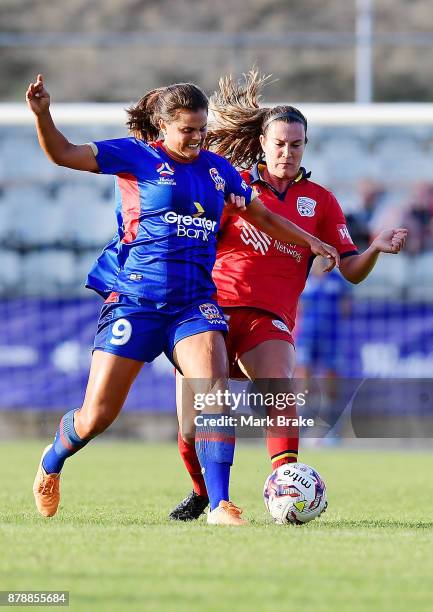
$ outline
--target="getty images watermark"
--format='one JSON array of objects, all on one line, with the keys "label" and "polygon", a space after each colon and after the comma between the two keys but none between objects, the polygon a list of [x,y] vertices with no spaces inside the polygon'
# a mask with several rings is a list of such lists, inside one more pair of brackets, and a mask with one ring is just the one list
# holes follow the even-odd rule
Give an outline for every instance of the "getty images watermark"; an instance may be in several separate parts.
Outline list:
[{"label": "getty images watermark", "polygon": [[[263,428],[269,437],[288,437],[297,435],[296,427],[303,436],[314,438],[330,437],[335,438],[428,439],[433,440],[433,377],[423,379],[399,378],[390,379],[368,378],[267,379],[245,380],[231,380],[227,389],[224,379],[185,379],[182,388],[182,428],[194,437],[194,418],[196,427],[238,426],[235,434],[240,437],[258,438],[263,436]],[[208,424],[202,419],[209,419]]]},{"label": "getty images watermark", "polygon": [[[244,390],[240,392],[234,392],[227,389],[211,392],[194,394],[194,410],[199,411],[211,408],[222,409],[230,407],[231,411],[247,408],[252,409],[255,414],[242,414],[236,415],[200,413],[194,417],[194,424],[198,427],[238,427],[264,427],[268,428],[291,427],[314,427],[315,423],[314,418],[306,418],[296,413],[295,409],[305,407],[307,391],[298,393],[284,392],[255,392]],[[269,413],[268,409],[283,411],[290,411],[290,415]],[[257,415],[264,409],[268,411],[266,415]]]},{"label": "getty images watermark", "polygon": [[226,379],[183,379],[181,390],[182,414],[182,431],[194,438],[196,428],[237,427],[236,436],[250,438],[262,438],[265,429],[267,437],[283,438],[300,436],[314,438],[369,438],[433,439],[433,377],[421,379],[338,378],[284,379],[229,380],[228,386]]}]

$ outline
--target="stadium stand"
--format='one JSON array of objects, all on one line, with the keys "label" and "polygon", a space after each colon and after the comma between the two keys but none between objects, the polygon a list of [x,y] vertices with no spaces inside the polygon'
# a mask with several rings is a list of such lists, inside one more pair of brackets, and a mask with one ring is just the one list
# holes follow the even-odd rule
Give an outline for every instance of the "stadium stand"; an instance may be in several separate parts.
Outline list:
[{"label": "stadium stand", "polygon": [[[32,125],[20,125],[14,131],[10,125],[0,125],[0,236],[9,250],[9,259],[26,258],[21,267],[25,282],[21,285],[35,291],[34,279],[26,276],[34,271],[29,255],[37,257],[40,252],[50,248],[51,256],[42,258],[41,262],[52,262],[52,249],[59,249],[55,273],[47,274],[43,290],[52,295],[51,281],[58,284],[61,278],[66,279],[63,287],[75,295],[81,294],[81,286],[71,281],[70,262],[72,256],[75,269],[83,273],[86,265],[115,233],[115,220],[112,199],[113,184],[111,177],[100,177],[54,166],[46,160],[38,145]],[[415,255],[433,249],[433,225],[430,221],[433,209],[433,163],[433,131],[416,126],[400,128],[361,126],[311,127],[310,140],[303,163],[312,173],[312,179],[329,187],[335,193],[347,215],[353,236],[361,248],[365,248],[372,236],[383,228],[392,225],[408,224],[411,230],[408,252]],[[384,258],[369,280],[355,290],[360,297],[381,297],[388,291],[391,297],[409,292],[428,297],[417,284],[421,276],[429,272],[428,264],[415,264],[416,276],[408,273],[408,262],[403,258]],[[73,143],[112,137],[113,126],[75,125],[68,127],[67,132]],[[1,283],[1,290],[10,291],[11,281]],[[64,266],[64,275],[59,271]]]},{"label": "stadium stand", "polygon": [[3,163],[3,170],[4,176],[7,181],[32,182],[43,182],[48,183],[56,179],[56,170],[54,166],[46,163],[46,159],[43,153],[40,149],[35,135],[28,133],[18,137],[8,136],[2,141],[0,153]]},{"label": "stadium stand", "polygon": [[72,253],[55,249],[50,249],[37,252],[30,252],[22,257],[22,272],[26,294],[32,296],[38,296],[42,295],[55,296],[62,295],[73,290],[76,281],[75,268],[75,259]]},{"label": "stadium stand", "polygon": [[12,292],[13,293],[17,293],[22,277],[21,273],[22,265],[22,259],[16,251],[11,251],[7,250],[2,252],[2,273],[0,276],[0,291],[2,295],[7,295]]},{"label": "stadium stand", "polygon": [[75,248],[81,248],[92,247],[97,248],[106,243],[115,233],[116,224],[113,202],[103,198],[100,190],[89,184],[67,184],[59,189],[56,196],[57,206],[63,209],[64,242]]}]

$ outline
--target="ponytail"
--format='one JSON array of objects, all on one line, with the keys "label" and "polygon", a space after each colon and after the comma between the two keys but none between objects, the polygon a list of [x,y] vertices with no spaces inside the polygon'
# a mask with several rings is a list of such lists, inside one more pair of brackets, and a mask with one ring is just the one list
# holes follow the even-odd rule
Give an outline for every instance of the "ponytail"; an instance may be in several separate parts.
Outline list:
[{"label": "ponytail", "polygon": [[127,125],[129,133],[133,136],[140,139],[148,141],[157,140],[160,132],[159,124],[155,122],[155,113],[158,101],[163,88],[157,88],[147,93],[134,105],[127,109],[128,118]]},{"label": "ponytail", "polygon": [[261,147],[259,137],[262,132],[262,125],[267,109],[259,107],[261,89],[271,77],[260,74],[255,68],[244,75],[244,83],[235,82],[231,75],[219,79],[219,90],[210,98],[210,109],[213,115],[214,119],[207,136],[206,142],[215,152],[229,159],[234,166],[241,167],[250,167],[261,155]]},{"label": "ponytail", "polygon": [[270,124],[275,120],[284,121],[288,123],[298,122],[303,124],[307,133],[307,120],[299,110],[292,106],[285,105],[274,107],[259,107],[263,87],[269,83],[270,75],[263,75],[255,67],[243,76],[243,82],[236,82],[231,75],[221,78],[219,82],[219,90],[210,98],[210,108],[214,118],[205,143],[217,153],[229,159],[233,165],[242,168],[248,168],[263,158],[263,152],[259,138],[261,134],[265,134]]}]

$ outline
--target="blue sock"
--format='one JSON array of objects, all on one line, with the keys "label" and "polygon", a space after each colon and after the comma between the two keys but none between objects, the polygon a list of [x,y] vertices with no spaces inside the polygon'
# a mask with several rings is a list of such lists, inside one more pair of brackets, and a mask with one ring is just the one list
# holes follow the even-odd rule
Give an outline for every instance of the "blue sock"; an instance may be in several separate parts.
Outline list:
[{"label": "blue sock", "polygon": [[[233,426],[210,426],[205,424],[201,425],[197,425],[196,434],[196,453],[201,465],[210,503],[210,510],[217,508],[221,500],[229,501],[229,492],[230,470],[233,461],[235,441],[235,430]],[[215,415],[205,414],[206,419],[222,417],[220,415]]]},{"label": "blue sock", "polygon": [[56,432],[52,446],[43,459],[42,465],[46,473],[50,474],[60,472],[66,459],[85,446],[90,440],[82,440],[75,431],[74,422],[74,414],[77,409],[74,409],[65,414],[60,421],[59,427]]}]

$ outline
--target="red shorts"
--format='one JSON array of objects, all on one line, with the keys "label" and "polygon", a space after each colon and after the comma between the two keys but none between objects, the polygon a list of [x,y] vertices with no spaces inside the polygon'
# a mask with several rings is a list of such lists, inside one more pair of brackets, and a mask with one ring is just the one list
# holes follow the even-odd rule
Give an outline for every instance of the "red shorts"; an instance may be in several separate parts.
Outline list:
[{"label": "red shorts", "polygon": [[229,329],[226,339],[226,343],[229,360],[230,376],[234,378],[245,378],[237,363],[238,359],[245,353],[265,341],[272,340],[282,340],[291,343],[294,347],[294,340],[287,326],[275,315],[271,313],[260,309],[249,307],[227,307],[223,309],[225,317],[228,323]]}]

